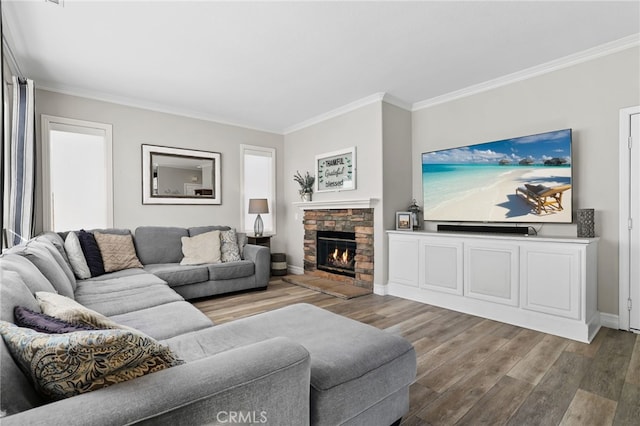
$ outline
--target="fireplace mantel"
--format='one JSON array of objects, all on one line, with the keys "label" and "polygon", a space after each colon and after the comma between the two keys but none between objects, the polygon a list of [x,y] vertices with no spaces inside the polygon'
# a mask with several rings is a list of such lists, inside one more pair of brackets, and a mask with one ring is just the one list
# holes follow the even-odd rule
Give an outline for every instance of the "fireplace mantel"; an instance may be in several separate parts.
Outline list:
[{"label": "fireplace mantel", "polygon": [[320,210],[343,209],[361,209],[372,208],[378,200],[373,198],[368,199],[350,200],[333,200],[321,201],[299,202],[294,202],[293,205],[303,210]]}]

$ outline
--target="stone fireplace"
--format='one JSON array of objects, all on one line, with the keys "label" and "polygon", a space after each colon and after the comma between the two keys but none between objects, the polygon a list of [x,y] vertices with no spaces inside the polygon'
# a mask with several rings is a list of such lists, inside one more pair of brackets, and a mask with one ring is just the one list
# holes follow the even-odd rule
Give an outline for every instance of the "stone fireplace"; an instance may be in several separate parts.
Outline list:
[{"label": "stone fireplace", "polygon": [[372,290],[374,274],[374,239],[373,208],[315,209],[305,208],[304,219],[304,273],[343,282]]}]

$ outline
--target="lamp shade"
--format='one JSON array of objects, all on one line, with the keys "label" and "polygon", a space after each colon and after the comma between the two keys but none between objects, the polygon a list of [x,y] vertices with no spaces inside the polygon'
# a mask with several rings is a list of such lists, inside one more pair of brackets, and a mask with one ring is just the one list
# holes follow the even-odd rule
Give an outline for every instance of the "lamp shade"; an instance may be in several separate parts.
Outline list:
[{"label": "lamp shade", "polygon": [[252,214],[256,214],[269,213],[268,203],[267,199],[262,198],[260,199],[251,199],[249,200],[249,204],[248,213]]}]

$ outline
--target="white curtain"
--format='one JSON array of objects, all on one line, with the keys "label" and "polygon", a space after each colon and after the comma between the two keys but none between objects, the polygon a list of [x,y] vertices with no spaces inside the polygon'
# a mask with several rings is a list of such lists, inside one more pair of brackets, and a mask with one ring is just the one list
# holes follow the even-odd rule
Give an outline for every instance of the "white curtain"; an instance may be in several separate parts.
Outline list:
[{"label": "white curtain", "polygon": [[11,132],[8,144],[5,138],[5,144],[2,154],[5,180],[3,191],[3,227],[4,244],[9,247],[16,245],[32,237],[35,224],[34,218],[35,176],[35,134],[34,85],[32,80],[20,78],[13,76],[13,91],[11,112]]}]

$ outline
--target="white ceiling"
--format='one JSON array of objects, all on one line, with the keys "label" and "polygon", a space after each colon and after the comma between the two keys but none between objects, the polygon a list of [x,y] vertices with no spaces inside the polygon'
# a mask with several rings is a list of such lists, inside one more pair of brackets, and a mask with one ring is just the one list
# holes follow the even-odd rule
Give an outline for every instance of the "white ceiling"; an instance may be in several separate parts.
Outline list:
[{"label": "white ceiling", "polygon": [[64,8],[43,0],[25,1],[2,1],[6,37],[22,74],[35,80],[37,87],[282,133],[312,118],[383,91],[410,108],[419,103],[640,33],[640,1],[587,1],[431,2],[336,2],[92,1],[64,0]]}]

